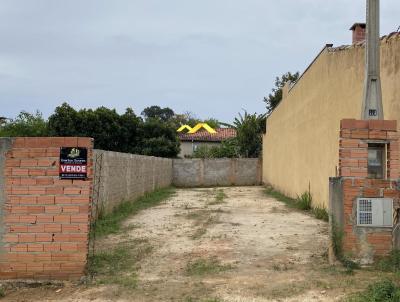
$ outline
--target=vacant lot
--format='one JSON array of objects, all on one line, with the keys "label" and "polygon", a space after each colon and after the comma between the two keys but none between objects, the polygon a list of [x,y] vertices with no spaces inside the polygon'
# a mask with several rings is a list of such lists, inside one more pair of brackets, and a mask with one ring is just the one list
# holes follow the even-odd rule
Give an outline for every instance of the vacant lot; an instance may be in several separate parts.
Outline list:
[{"label": "vacant lot", "polygon": [[127,219],[118,233],[103,238],[97,242],[95,262],[96,279],[88,284],[75,285],[69,284],[44,286],[37,288],[24,288],[7,293],[5,301],[178,301],[184,302],[197,301],[203,302],[232,301],[254,302],[263,301],[339,301],[348,293],[362,289],[380,275],[375,272],[364,270],[349,274],[342,268],[332,268],[327,263],[327,224],[308,215],[288,208],[280,202],[267,196],[262,187],[233,187],[216,189],[187,189],[177,190],[174,196],[157,206],[145,210]]}]

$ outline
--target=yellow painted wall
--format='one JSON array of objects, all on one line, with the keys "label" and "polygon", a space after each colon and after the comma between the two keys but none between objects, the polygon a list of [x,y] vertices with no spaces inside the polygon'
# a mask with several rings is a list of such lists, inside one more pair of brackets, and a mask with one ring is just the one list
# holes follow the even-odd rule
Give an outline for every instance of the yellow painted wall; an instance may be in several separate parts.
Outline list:
[{"label": "yellow painted wall", "polygon": [[[336,175],[335,170],[338,163],[338,145],[340,120],[344,118],[360,118],[364,78],[364,46],[354,46],[343,49],[326,48],[300,79],[267,120],[267,129],[263,142],[263,181],[270,184],[288,196],[295,197],[308,190],[309,183],[316,207],[321,206],[327,207],[329,195],[328,178]],[[400,120],[400,35],[395,35],[388,39],[383,39],[381,43],[381,71],[384,111],[385,119],[393,119]]]}]

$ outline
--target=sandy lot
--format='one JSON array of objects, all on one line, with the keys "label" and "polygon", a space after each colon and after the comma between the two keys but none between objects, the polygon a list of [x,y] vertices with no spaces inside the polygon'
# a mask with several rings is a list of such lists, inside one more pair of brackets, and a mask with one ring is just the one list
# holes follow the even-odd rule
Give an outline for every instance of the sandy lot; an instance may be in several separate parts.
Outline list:
[{"label": "sandy lot", "polygon": [[[124,222],[125,228],[121,234],[110,236],[101,240],[96,246],[105,250],[111,249],[119,242],[129,240],[133,242],[145,241],[153,248],[140,263],[137,272],[138,285],[136,289],[128,289],[115,285],[82,285],[66,284],[62,286],[48,286],[36,288],[23,288],[8,294],[4,301],[163,301],[201,302],[224,301],[240,302],[283,301],[340,301],[347,292],[364,287],[364,280],[369,279],[368,273],[361,276],[347,275],[327,264],[327,224],[308,215],[288,208],[280,202],[266,196],[263,187],[232,187],[216,189],[178,189],[174,196],[160,205],[144,211]],[[190,271],[195,263],[212,263],[210,271]]]}]

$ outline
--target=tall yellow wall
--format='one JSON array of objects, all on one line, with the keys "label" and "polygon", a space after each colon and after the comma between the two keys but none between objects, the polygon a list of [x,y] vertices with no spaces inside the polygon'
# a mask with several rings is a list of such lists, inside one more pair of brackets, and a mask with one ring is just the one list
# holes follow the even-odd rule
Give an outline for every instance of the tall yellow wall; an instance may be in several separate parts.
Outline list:
[{"label": "tall yellow wall", "polygon": [[[267,129],[263,142],[263,181],[270,184],[288,196],[295,197],[308,190],[309,183],[316,207],[321,206],[327,207],[329,194],[328,178],[336,175],[335,171],[338,164],[338,144],[340,120],[344,118],[360,118],[364,76],[364,47],[359,46],[342,49],[325,49],[274,111],[267,119]],[[381,41],[381,67],[382,87],[385,119],[391,119],[400,120],[400,34]]]}]

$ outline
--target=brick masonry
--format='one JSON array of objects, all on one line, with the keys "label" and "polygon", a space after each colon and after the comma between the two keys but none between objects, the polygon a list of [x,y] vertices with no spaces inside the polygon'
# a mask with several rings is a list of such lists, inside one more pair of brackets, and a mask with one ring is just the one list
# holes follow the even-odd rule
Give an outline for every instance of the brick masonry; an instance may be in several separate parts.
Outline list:
[{"label": "brick masonry", "polygon": [[[393,249],[394,243],[393,228],[381,228],[357,227],[356,210],[357,209],[356,200],[359,197],[385,197],[394,199],[394,214],[399,207],[399,192],[397,188],[397,181],[399,177],[399,142],[396,121],[376,120],[366,121],[362,120],[346,119],[341,121],[339,159],[339,175],[342,179],[343,193],[343,205],[344,217],[343,225],[344,237],[344,251],[368,262],[372,261],[376,256],[382,256],[387,254]],[[387,143],[387,166],[385,179],[372,179],[368,178],[368,143],[380,143],[378,142]]]},{"label": "brick masonry", "polygon": [[[2,178],[4,182],[4,192],[2,202],[2,241],[0,259],[0,279],[77,279],[84,275],[87,261],[91,193],[92,191],[93,140],[89,138],[64,137],[44,138],[31,138],[0,139],[0,145],[4,145],[6,141],[11,142],[6,150],[2,149],[3,163]],[[59,172],[59,163],[60,147],[88,147],[88,180],[60,180],[58,176]]]}]

